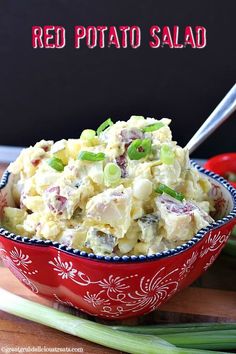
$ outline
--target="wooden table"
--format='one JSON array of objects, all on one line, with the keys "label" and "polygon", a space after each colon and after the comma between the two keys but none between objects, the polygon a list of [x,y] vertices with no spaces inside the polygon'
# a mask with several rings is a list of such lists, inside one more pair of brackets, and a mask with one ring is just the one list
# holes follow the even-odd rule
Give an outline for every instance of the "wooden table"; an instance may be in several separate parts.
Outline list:
[{"label": "wooden table", "polygon": [[[220,322],[236,322],[236,259],[228,257],[222,254],[213,265],[193,286],[186,289],[181,292],[158,310],[141,318],[134,318],[126,321],[122,321],[122,324],[152,323],[197,322],[217,321]],[[45,346],[51,348],[57,347],[64,348],[83,348],[83,353],[118,353],[118,351],[106,348],[100,346],[29,321],[21,319],[0,311],[0,351],[3,346],[12,347],[30,347]],[[53,303],[38,296],[32,293],[26,288],[6,269],[2,267],[0,269],[0,286],[14,293],[27,298],[83,317],[84,315],[71,308],[67,308],[57,303]],[[4,167],[0,165],[0,173]]]}]

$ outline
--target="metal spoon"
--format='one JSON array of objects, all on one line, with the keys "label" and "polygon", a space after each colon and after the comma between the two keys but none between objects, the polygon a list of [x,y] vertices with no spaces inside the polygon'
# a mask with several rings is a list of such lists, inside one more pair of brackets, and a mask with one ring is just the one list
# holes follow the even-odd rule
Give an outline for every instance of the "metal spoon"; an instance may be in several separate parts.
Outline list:
[{"label": "metal spoon", "polygon": [[190,154],[209,136],[232,114],[236,109],[236,84],[235,84],[206,120],[190,140],[185,147],[188,149]]}]

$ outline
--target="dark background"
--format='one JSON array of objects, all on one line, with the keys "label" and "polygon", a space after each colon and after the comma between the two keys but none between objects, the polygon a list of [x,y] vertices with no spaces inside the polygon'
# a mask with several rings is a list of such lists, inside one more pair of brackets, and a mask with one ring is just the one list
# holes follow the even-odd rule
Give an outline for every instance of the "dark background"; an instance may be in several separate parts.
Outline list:
[{"label": "dark background", "polygon": [[[43,138],[54,139],[78,137],[82,129],[87,127],[94,128],[110,116],[114,120],[123,120],[134,114],[156,117],[169,117],[173,119],[172,126],[174,138],[181,145],[185,144],[235,82],[236,70],[235,66],[236,60],[235,22],[236,0],[215,1],[211,0],[191,1],[164,1],[138,0],[114,1],[110,0],[94,1],[67,0],[42,1],[6,1],[0,0],[0,112],[1,116],[0,145],[30,145]],[[73,29],[74,25],[140,25],[142,32],[142,45],[137,49],[100,48],[90,49],[86,47],[77,50],[73,48]],[[172,49],[166,48],[152,49],[148,47],[150,26],[155,24],[161,26],[168,25],[180,25],[180,30],[189,25],[204,25],[207,29],[207,46],[203,49]],[[226,151],[235,151],[236,115],[234,115],[193,154],[199,157],[207,157]],[[64,49],[32,49],[31,44],[31,29],[32,25],[61,25],[65,27],[67,44]]]}]

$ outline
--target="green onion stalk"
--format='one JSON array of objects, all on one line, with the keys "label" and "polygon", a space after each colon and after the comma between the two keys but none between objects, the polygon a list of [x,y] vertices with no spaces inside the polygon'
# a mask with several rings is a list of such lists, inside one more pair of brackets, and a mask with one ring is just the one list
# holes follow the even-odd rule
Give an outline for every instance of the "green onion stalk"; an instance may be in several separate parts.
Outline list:
[{"label": "green onion stalk", "polygon": [[186,348],[205,349],[214,350],[231,350],[236,348],[236,323],[188,323],[186,324],[173,324],[138,326],[112,326],[113,329],[130,333],[145,335],[157,335],[161,338],[177,346],[180,346]]},{"label": "green onion stalk", "polygon": [[112,327],[76,317],[70,314],[62,312],[20,297],[0,288],[0,310],[4,311],[9,313],[47,326],[101,345],[129,353],[140,354],[171,354],[212,353],[212,351],[205,350],[184,348],[177,348],[165,340],[156,336],[122,332],[114,329]]},{"label": "green onion stalk", "polygon": [[225,330],[236,330],[236,323],[217,323],[207,322],[205,323],[189,323],[167,324],[161,324],[149,325],[127,326],[112,326],[113,329],[119,330],[127,332],[145,334],[157,335],[166,334],[183,333],[184,331],[188,332],[202,332],[212,330],[210,331]]},{"label": "green onion stalk", "polygon": [[219,330],[217,331],[195,332],[191,333],[178,333],[174,334],[160,335],[161,338],[177,346],[188,348],[204,349],[215,350],[228,350],[236,348],[236,330],[232,330],[222,331]]}]

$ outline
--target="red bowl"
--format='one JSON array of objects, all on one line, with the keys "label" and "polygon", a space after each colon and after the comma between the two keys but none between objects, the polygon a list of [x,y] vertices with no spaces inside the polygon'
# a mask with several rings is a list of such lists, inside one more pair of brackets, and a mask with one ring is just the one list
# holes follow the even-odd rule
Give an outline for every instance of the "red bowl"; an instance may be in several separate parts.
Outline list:
[{"label": "red bowl", "polygon": [[[205,168],[218,174],[224,177],[227,172],[232,172],[236,173],[236,153],[225,153],[223,154],[217,155],[207,160],[205,164],[204,165]],[[235,188],[236,188],[236,182],[228,182]]]},{"label": "red bowl", "polygon": [[[200,276],[215,260],[224,246],[236,221],[236,191],[223,178],[205,170],[201,167],[197,167],[201,173],[207,175],[212,184],[211,197],[215,200],[216,216],[219,220],[201,230],[189,241],[173,249],[148,256],[128,256],[118,257],[98,256],[67,247],[57,242],[47,241],[18,236],[2,228],[0,230],[0,255],[4,263],[21,282],[35,293],[40,295],[74,307],[94,316],[109,319],[122,319],[148,313],[154,310],[164,303],[180,290],[188,286]],[[12,205],[12,199],[10,191],[12,180],[10,174],[6,171],[0,186],[0,214],[6,205]]]}]

